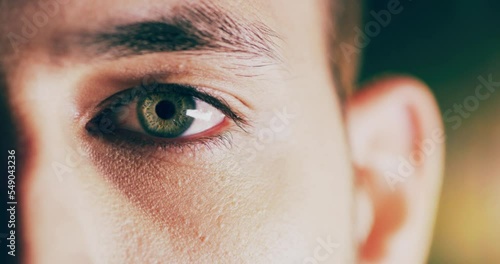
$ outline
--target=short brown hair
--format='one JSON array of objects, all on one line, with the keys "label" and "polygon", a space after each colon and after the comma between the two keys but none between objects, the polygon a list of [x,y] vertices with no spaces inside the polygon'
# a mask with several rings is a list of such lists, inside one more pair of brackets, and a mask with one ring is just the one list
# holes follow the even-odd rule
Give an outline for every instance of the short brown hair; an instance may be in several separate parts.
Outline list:
[{"label": "short brown hair", "polygon": [[355,33],[354,28],[360,24],[362,9],[360,0],[327,0],[329,16],[327,31],[328,29],[328,38],[330,50],[329,56],[331,64],[331,69],[335,80],[339,95],[343,99],[351,93],[354,89],[357,77],[359,64],[358,62],[359,58],[356,54],[352,55],[348,58],[342,51],[341,46],[342,43],[352,44],[355,37]]}]

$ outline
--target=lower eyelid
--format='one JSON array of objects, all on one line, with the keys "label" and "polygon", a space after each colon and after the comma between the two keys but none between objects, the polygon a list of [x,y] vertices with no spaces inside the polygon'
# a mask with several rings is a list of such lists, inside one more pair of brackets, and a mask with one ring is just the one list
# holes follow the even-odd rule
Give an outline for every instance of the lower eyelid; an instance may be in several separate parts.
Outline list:
[{"label": "lower eyelid", "polygon": [[[102,136],[92,137],[91,144],[98,144],[93,148],[109,148],[112,153],[122,153],[128,157],[137,157],[133,159],[146,159],[155,160],[172,163],[184,163],[183,157],[188,156],[202,156],[208,158],[213,156],[214,152],[219,151],[224,151],[230,149],[233,144],[233,134],[237,134],[243,132],[227,118],[219,125],[206,132],[209,135],[203,135],[193,138],[189,137],[179,140],[171,140],[159,138],[155,138],[128,131],[120,132],[120,135],[106,134]],[[204,155],[209,153],[209,157]]]}]

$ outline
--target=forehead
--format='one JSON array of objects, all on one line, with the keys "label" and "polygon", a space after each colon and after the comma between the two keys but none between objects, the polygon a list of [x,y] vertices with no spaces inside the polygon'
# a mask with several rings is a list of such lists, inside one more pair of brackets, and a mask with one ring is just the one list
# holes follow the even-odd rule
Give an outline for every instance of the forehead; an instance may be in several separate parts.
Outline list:
[{"label": "forehead", "polygon": [[[193,0],[114,0],[94,1],[58,0],[36,1],[26,1],[4,1],[4,10],[8,10],[6,18],[4,31],[10,34],[4,41],[4,53],[23,51],[44,48],[51,48],[61,52],[68,48],[64,44],[77,32],[89,34],[115,28],[124,25],[161,19],[168,20],[175,16],[179,17],[190,13],[196,16],[186,16],[186,22],[192,22],[196,20],[211,19],[202,16],[211,14],[228,23],[237,23],[242,28],[252,24],[259,23],[283,37],[286,42],[291,42],[297,35],[302,34],[298,40],[304,41],[303,33],[315,29],[320,29],[320,20],[321,0],[304,1],[274,0],[270,1],[258,0],[217,0],[213,1]],[[308,33],[307,38],[311,39],[313,35]],[[196,25],[205,27],[209,24]],[[214,30],[206,28],[208,32]],[[75,43],[80,39],[73,39]]]}]

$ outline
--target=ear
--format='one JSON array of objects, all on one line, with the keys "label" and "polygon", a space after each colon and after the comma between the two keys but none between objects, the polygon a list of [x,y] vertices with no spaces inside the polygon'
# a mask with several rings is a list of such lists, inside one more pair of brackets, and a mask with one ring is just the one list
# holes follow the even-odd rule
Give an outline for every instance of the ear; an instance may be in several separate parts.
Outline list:
[{"label": "ear", "polygon": [[348,132],[356,174],[357,225],[359,246],[359,263],[425,263],[428,253],[441,182],[443,163],[443,147],[445,139],[444,132],[439,112],[433,96],[425,85],[411,78],[384,78],[368,85],[352,98],[348,103],[346,115]]}]

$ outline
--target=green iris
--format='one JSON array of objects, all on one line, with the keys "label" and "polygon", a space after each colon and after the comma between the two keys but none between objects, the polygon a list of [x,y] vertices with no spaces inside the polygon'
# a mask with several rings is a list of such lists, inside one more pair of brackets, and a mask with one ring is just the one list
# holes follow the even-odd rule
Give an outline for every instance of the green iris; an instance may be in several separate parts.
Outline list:
[{"label": "green iris", "polygon": [[162,91],[148,94],[139,99],[137,109],[138,117],[141,125],[148,134],[159,137],[168,138],[174,138],[181,135],[188,130],[195,119],[186,114],[187,110],[192,110],[196,109],[196,104],[192,96],[188,96],[169,91]]}]

